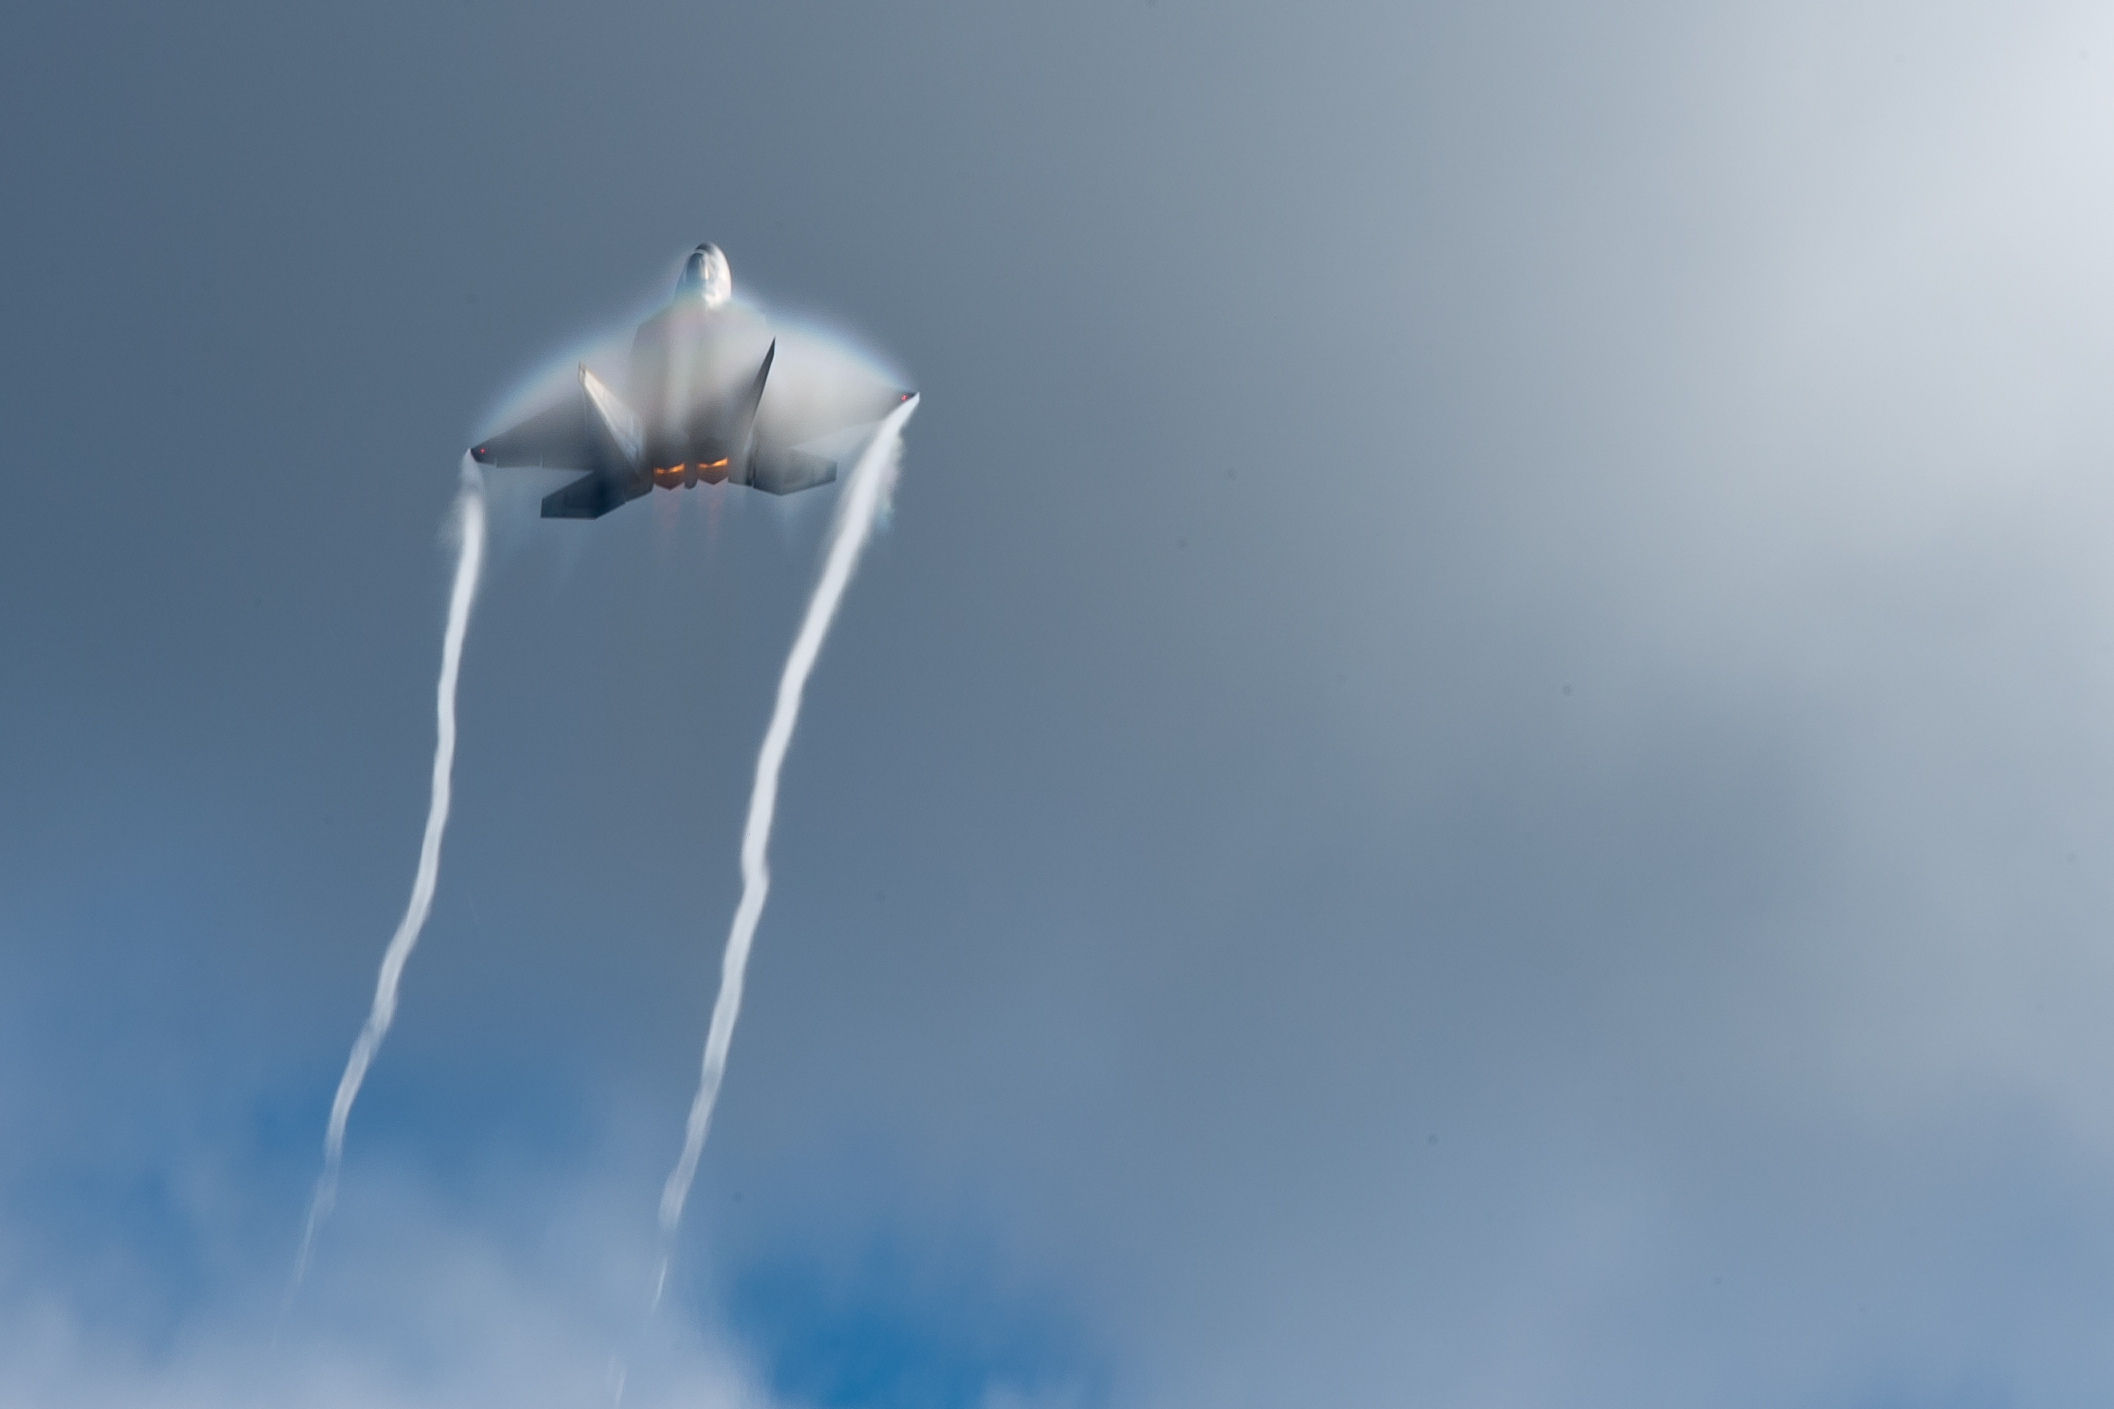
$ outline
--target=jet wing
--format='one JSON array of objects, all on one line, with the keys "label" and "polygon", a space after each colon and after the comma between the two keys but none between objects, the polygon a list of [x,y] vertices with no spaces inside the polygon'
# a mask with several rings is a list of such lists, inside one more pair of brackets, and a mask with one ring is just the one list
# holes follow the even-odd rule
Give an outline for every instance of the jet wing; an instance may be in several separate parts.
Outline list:
[{"label": "jet wing", "polygon": [[594,412],[584,386],[575,385],[565,399],[503,431],[476,447],[472,455],[480,464],[500,468],[540,468],[590,470],[600,467],[600,438],[592,434]]},{"label": "jet wing", "polygon": [[756,489],[782,496],[833,482],[837,479],[837,466],[834,461],[795,450],[758,445],[752,458],[749,483]]},{"label": "jet wing", "polygon": [[866,376],[846,376],[827,368],[816,373],[796,363],[783,377],[775,374],[755,416],[755,425],[759,438],[781,446],[797,445],[859,425],[881,420],[913,393]]},{"label": "jet wing", "polygon": [[543,518],[596,518],[651,489],[651,479],[638,467],[639,437],[637,418],[583,364],[577,385],[565,399],[472,447],[471,456],[478,464],[498,468],[545,468],[587,471],[586,476],[545,497],[542,503]]}]

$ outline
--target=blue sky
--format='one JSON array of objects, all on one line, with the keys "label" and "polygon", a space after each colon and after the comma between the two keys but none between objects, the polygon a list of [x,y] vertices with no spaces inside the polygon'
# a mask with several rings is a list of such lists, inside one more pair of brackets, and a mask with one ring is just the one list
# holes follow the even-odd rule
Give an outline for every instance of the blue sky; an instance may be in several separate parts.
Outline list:
[{"label": "blue sky", "polygon": [[[1297,1403],[1953,1409],[2101,1404],[2114,1377],[2114,1122],[2109,1121],[2114,634],[2106,574],[2110,27],[2091,6],[1201,5],[507,8],[51,10],[0,19],[8,515],[0,535],[0,1401],[58,1408],[606,1404],[621,1359],[627,1404],[810,1409],[1145,1409]],[[299,1300],[280,1312],[330,1097],[416,860],[449,559],[442,529],[461,451],[523,381],[655,297],[700,239],[726,249],[739,287],[881,348],[921,389],[898,498],[822,658],[789,762],[747,1006],[664,1312],[644,1325],[659,1188],[678,1146],[726,925],[754,753],[829,507],[695,489],[586,525],[541,522],[527,478],[494,485],[492,559],[464,660],[455,812],[435,911],[350,1133],[343,1195]]]}]

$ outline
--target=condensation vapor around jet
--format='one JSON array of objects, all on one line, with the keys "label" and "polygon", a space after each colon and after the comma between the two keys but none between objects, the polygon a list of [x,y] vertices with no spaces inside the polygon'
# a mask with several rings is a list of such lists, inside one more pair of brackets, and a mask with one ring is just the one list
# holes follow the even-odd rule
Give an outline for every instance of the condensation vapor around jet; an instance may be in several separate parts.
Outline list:
[{"label": "condensation vapor around jet", "polygon": [[324,1167],[315,1190],[303,1234],[289,1295],[301,1285],[318,1229],[334,1207],[348,1119],[367,1072],[394,1018],[401,975],[426,923],[437,885],[442,845],[450,808],[452,768],[456,738],[456,697],[463,644],[482,569],[486,534],[484,483],[480,469],[465,456],[454,514],[458,556],[449,602],[437,694],[437,733],[429,808],[408,907],[384,951],[371,1010],[356,1039],[333,1101],[325,1140]]}]

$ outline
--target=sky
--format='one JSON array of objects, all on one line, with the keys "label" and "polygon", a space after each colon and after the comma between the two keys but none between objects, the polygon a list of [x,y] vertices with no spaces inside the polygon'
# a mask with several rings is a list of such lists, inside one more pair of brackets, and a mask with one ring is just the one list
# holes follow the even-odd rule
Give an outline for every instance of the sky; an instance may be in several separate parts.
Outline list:
[{"label": "sky", "polygon": [[[16,6],[0,19],[0,457],[0,1402],[53,1409],[420,1409],[611,1404],[748,1409],[1237,1409],[1285,1404],[1920,1409],[2103,1405],[2114,1361],[2114,588],[2106,385],[2114,366],[2114,17],[2088,4],[1245,4],[585,6]],[[739,290],[878,349],[920,392],[895,501],[823,653],[789,759],[742,1024],[661,1313],[646,1319],[659,1187],[678,1150],[729,915],[754,754],[836,491],[774,503],[742,489],[659,494],[593,524],[539,520],[547,478],[493,476],[491,557],[464,656],[453,814],[434,911],[349,1131],[343,1189],[298,1297],[284,1297],[333,1090],[410,883],[424,810],[457,463],[528,380],[652,304],[698,241],[725,249]]]}]

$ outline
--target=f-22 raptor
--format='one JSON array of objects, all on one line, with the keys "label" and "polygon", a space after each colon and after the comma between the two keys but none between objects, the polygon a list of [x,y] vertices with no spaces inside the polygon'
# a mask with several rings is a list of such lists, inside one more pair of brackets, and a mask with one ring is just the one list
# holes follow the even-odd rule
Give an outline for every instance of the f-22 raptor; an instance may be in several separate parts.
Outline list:
[{"label": "f-22 raptor", "polygon": [[480,466],[568,469],[587,473],[542,499],[543,518],[595,519],[657,487],[666,489],[729,482],[782,496],[834,482],[836,462],[796,448],[799,444],[882,416],[913,394],[870,379],[770,380],[778,344],[759,315],[733,301],[730,267],[722,251],[707,242],[689,254],[669,302],[636,330],[622,396],[581,363],[576,387],[559,402],[474,446],[469,453]]}]

